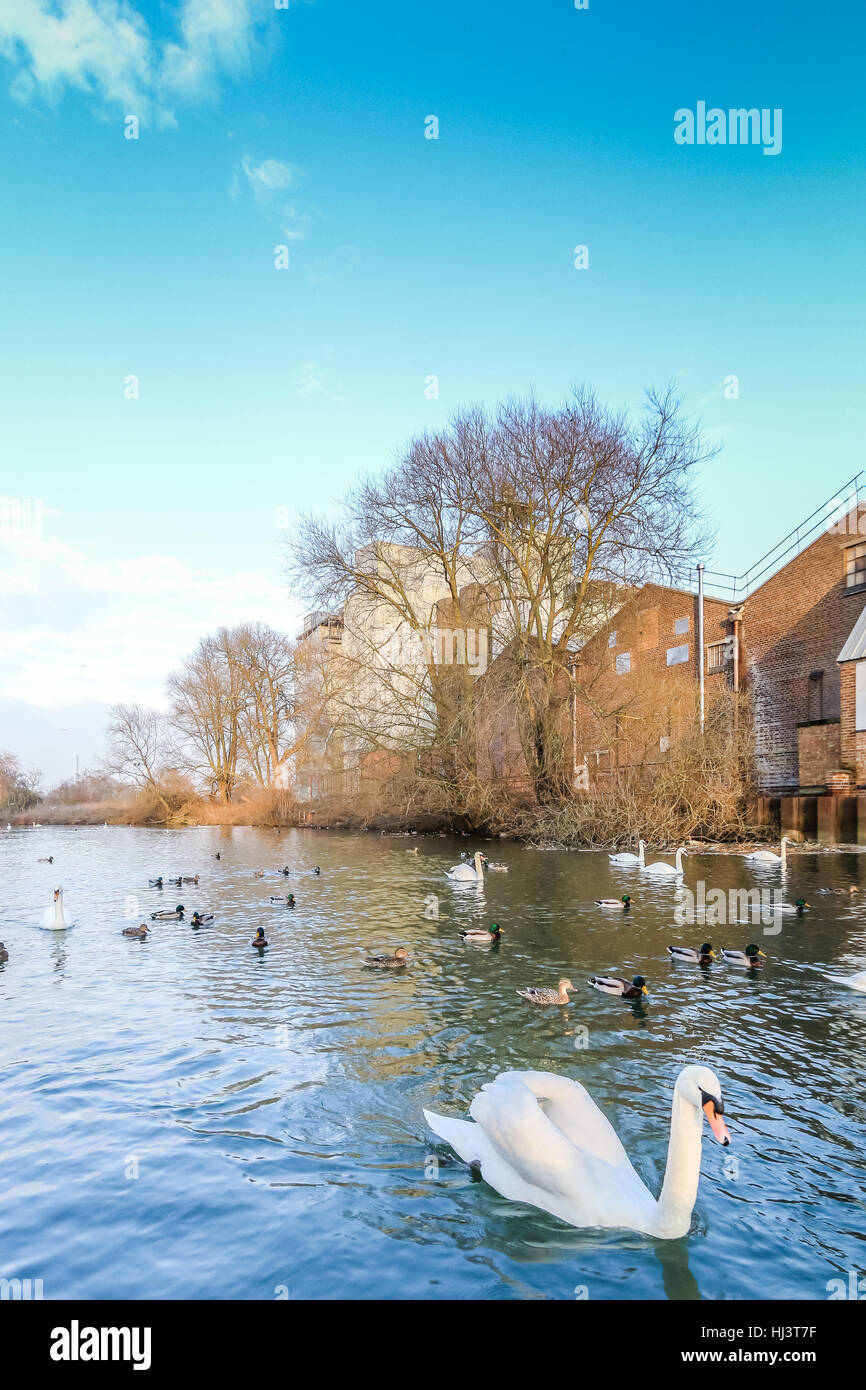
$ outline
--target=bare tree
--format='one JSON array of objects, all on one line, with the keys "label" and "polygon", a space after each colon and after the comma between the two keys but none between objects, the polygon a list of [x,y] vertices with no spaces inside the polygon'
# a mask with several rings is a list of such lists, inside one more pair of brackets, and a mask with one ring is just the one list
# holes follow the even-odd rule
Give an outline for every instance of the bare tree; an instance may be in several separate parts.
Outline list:
[{"label": "bare tree", "polygon": [[202,639],[181,669],[169,676],[170,719],[179,736],[179,761],[188,771],[204,779],[212,794],[229,803],[243,779],[250,779],[261,788],[287,788],[290,764],[308,735],[296,718],[296,645],[285,635],[263,623],[243,623]]},{"label": "bare tree", "polygon": [[[348,493],[339,526],[306,516],[290,546],[289,575],[318,605],[341,611],[359,666],[354,710],[365,709],[367,737],[399,747],[427,747],[453,788],[475,782],[479,673],[467,664],[438,661],[429,640],[445,602],[453,630],[469,631],[483,610],[490,629],[501,698],[509,700],[519,727],[525,756],[539,802],[561,798],[571,786],[562,720],[573,690],[568,670],[572,654],[621,602],[624,590],[651,579],[677,577],[707,542],[690,487],[693,467],[710,456],[670,391],[648,394],[645,413],[638,420],[603,408],[589,390],[580,390],[560,409],[545,409],[533,400],[504,403],[493,415],[476,409],[457,416],[446,430],[414,440],[391,469]],[[383,652],[402,634],[421,641],[423,658],[397,673]]]},{"label": "bare tree", "polygon": [[39,786],[41,775],[38,769],[23,770],[19,758],[8,752],[0,752],[0,805],[9,813],[15,814],[28,809],[39,801]]},{"label": "bare tree", "polygon": [[216,634],[202,639],[191,656],[185,659],[180,669],[169,676],[167,683],[171,721],[179,736],[179,763],[190,773],[204,779],[211,794],[226,803],[231,802],[237,785],[241,752],[241,720],[246,697],[246,686],[229,631],[221,627]]},{"label": "bare tree", "polygon": [[246,623],[229,630],[226,635],[226,649],[240,673],[241,695],[238,729],[241,757],[244,767],[260,787],[270,787],[285,780],[282,773],[294,751],[294,643],[285,635],[262,623]]},{"label": "bare tree", "polygon": [[110,709],[110,720],[107,730],[108,749],[102,764],[105,772],[120,779],[128,785],[152,792],[168,816],[170,808],[162,787],[169,751],[169,734],[164,717],[159,711],[133,703],[117,703]]}]

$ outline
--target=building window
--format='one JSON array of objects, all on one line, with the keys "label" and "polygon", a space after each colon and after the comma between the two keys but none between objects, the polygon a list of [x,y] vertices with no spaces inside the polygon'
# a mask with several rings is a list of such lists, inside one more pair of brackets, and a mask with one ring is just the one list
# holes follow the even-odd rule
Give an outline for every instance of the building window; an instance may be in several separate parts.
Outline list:
[{"label": "building window", "polygon": [[674,647],[667,649],[667,665],[671,666],[688,662],[689,658],[689,647],[687,643],[683,645]]},{"label": "building window", "polygon": [[723,669],[726,657],[727,641],[721,641],[707,645],[707,668],[708,672],[719,671]]},{"label": "building window", "polygon": [[616,656],[615,660],[616,674],[622,674],[629,673],[631,668],[630,659],[630,653],[626,652]]},{"label": "building window", "polygon": [[815,722],[823,721],[824,716],[823,708],[824,704],[823,692],[824,671],[812,671],[809,676],[808,695],[808,720]]},{"label": "building window", "polygon": [[675,629],[675,635],[686,635],[689,631],[690,620],[687,616],[676,620],[674,625]]},{"label": "building window", "polygon": [[866,730],[866,660],[860,660],[855,663],[855,676],[856,680],[855,691],[855,727],[856,731]]},{"label": "building window", "polygon": [[617,633],[615,629],[609,633],[609,638],[608,642],[609,648],[615,648],[617,644]]},{"label": "building window", "polygon": [[852,589],[866,587],[866,544],[858,544],[846,548],[845,552],[846,574],[846,589]]}]

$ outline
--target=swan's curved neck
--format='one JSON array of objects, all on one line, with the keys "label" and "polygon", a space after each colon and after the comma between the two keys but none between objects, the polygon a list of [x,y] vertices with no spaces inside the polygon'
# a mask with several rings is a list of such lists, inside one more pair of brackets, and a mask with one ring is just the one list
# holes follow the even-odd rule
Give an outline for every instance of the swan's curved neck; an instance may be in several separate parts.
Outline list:
[{"label": "swan's curved neck", "polygon": [[702,1130],[702,1116],[697,1107],[683,1100],[676,1089],[674,1094],[667,1162],[662,1190],[657,1205],[655,1234],[672,1239],[688,1233],[699,1184]]},{"label": "swan's curved neck", "polygon": [[639,850],[638,857],[640,866],[645,868],[645,845],[642,839],[639,843]]},{"label": "swan's curved neck", "polygon": [[478,851],[474,857],[474,861],[475,869],[479,879],[483,878],[483,868],[481,851]]},{"label": "swan's curved neck", "polygon": [[786,867],[786,841],[783,839],[780,846],[780,853],[781,865],[783,869]]},{"label": "swan's curved neck", "polygon": [[54,921],[56,926],[65,926],[62,897],[62,892],[55,899],[55,914]]}]

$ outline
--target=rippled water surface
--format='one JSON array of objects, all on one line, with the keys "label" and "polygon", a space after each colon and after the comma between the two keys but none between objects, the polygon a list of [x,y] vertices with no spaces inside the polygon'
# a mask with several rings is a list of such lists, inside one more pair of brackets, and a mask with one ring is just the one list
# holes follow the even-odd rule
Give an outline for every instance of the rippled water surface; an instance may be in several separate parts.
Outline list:
[{"label": "rippled water surface", "polygon": [[[572,1298],[581,1287],[592,1298],[826,1298],[826,1281],[866,1267],[866,998],[825,981],[821,969],[845,974],[866,968],[866,893],[848,895],[863,871],[858,854],[793,855],[784,885],[786,899],[806,896],[812,907],[767,937],[760,925],[704,929],[673,924],[675,888],[608,865],[607,856],[455,841],[240,829],[44,828],[0,834],[0,932],[11,957],[0,969],[3,1116],[0,1131],[0,1276],[42,1278],[45,1298]],[[641,1176],[657,1193],[665,1163],[672,1084],[680,1066],[694,1059],[710,1065],[722,1080],[733,1147],[724,1151],[704,1132],[701,1184],[689,1238],[668,1243],[625,1232],[576,1231],[539,1211],[502,1200],[427,1131],[421,1107],[462,1115],[479,1087],[502,1069],[539,1068],[579,1078],[610,1117]],[[754,868],[737,856],[704,854],[686,859],[686,885],[779,887],[780,870]],[[706,934],[718,948],[758,940],[771,959],[756,977],[726,965],[672,966],[667,944],[700,944]],[[444,872],[468,845],[508,863],[509,873],[489,874],[484,890],[449,884]],[[217,913],[211,928],[158,922],[146,942],[123,939],[122,928],[176,902]],[[642,1006],[603,996],[584,986],[589,972],[645,973],[652,993]],[[553,984],[565,973],[579,986],[571,1009],[532,1010],[515,992],[526,984]],[[411,968],[395,974],[364,971],[362,953],[401,945],[412,952]],[[59,882],[77,925],[58,935],[37,925]],[[462,945],[459,927],[493,920],[506,931],[494,950]],[[597,910],[593,898],[629,891],[635,902],[628,916]],[[199,872],[200,885],[150,890],[147,877]],[[295,892],[295,912],[269,906],[268,895]],[[272,945],[261,954],[246,943],[262,924]]]}]

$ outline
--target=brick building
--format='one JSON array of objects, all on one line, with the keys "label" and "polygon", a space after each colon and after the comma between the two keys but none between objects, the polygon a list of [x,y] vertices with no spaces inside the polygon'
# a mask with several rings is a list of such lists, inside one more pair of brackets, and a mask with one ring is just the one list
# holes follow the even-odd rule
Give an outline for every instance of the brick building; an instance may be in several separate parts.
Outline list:
[{"label": "brick building", "polygon": [[[701,658],[704,664],[706,705],[725,687],[748,693],[754,727],[759,785],[766,794],[786,796],[821,793],[846,779],[866,788],[866,504],[828,525],[824,517],[786,539],[758,565],[759,575],[776,566],[769,576],[737,603],[710,593],[704,599],[704,653],[697,649],[698,601],[694,592],[651,583],[642,587],[576,652],[565,654],[562,668],[574,679],[569,711],[576,786],[591,787],[658,763],[697,706]],[[529,783],[514,716],[499,706],[481,720],[478,770],[518,791]]]},{"label": "brick building", "polygon": [[[859,528],[866,530],[866,510],[859,509],[821,533],[749,595],[741,606],[738,626],[740,662],[751,703],[760,785],[767,791],[785,794],[823,791],[833,774],[856,759],[854,687],[858,657],[845,656],[845,647],[866,606],[866,544]],[[846,685],[850,716],[843,736],[842,683]],[[856,780],[866,782],[866,760]]]},{"label": "brick building", "polygon": [[[636,767],[650,768],[663,758],[682,725],[697,708],[699,684],[698,597],[691,591],[655,584],[643,585],[582,648],[575,663],[578,692],[575,724],[576,762],[586,767],[585,781],[592,787]],[[706,700],[712,702],[716,689],[725,687],[730,655],[728,602],[705,594],[704,605],[704,659],[706,666]]]}]

